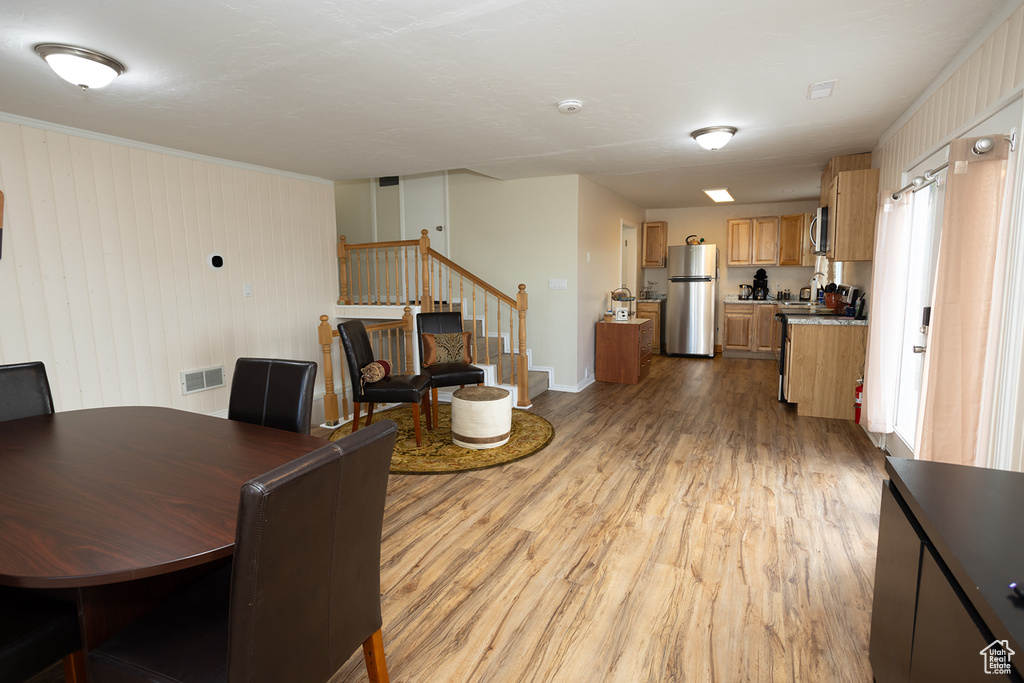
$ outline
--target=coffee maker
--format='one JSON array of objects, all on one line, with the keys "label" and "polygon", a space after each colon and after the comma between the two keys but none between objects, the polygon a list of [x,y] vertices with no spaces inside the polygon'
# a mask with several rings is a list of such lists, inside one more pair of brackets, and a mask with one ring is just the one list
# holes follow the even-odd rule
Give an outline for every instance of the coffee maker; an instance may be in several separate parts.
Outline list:
[{"label": "coffee maker", "polygon": [[753,298],[756,300],[767,300],[769,291],[768,286],[768,277],[764,268],[757,270],[753,279]]}]

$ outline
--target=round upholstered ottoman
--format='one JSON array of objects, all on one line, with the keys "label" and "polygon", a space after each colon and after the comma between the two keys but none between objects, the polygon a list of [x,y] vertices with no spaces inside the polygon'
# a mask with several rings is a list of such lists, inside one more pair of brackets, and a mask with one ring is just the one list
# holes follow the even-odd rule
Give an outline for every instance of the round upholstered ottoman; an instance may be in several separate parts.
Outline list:
[{"label": "round upholstered ottoman", "polygon": [[485,386],[470,386],[458,389],[453,393],[451,401],[451,429],[453,442],[458,446],[469,449],[484,449],[497,447],[505,444],[510,438],[512,402],[510,392],[502,388]]}]

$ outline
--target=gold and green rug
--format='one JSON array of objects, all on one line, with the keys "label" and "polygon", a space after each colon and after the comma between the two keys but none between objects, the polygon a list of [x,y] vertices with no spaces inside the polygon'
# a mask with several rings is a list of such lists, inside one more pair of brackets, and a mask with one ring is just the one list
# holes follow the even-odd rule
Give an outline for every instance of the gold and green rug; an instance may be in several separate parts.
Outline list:
[{"label": "gold and green rug", "polygon": [[[554,427],[545,419],[528,411],[513,409],[510,440],[504,445],[493,449],[472,450],[456,446],[451,439],[451,413],[449,404],[440,404],[438,422],[433,431],[427,431],[425,417],[421,415],[422,446],[416,446],[411,406],[407,405],[373,414],[373,423],[389,418],[398,424],[398,433],[390,470],[394,474],[447,474],[495,467],[533,455],[549,444],[554,435]],[[335,441],[351,432],[351,422],[335,430],[329,438]],[[365,420],[365,415],[360,418],[361,427]]]}]

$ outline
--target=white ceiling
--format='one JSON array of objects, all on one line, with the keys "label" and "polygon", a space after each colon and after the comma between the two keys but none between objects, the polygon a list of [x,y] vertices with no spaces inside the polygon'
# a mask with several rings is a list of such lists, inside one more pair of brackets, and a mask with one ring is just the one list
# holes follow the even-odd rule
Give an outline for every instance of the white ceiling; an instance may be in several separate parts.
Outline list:
[{"label": "white ceiling", "polygon": [[[226,0],[2,0],[0,10],[0,112],[210,156],[333,180],[410,174],[462,168],[505,179],[579,172],[649,209],[708,205],[701,189],[728,186],[740,204],[817,197],[820,170],[832,155],[868,151],[993,14],[1006,11],[1006,0],[718,0]],[[64,42],[104,52],[128,65],[128,72],[106,89],[84,92],[58,79],[32,50],[40,42]],[[727,147],[712,153],[697,147],[688,133],[708,125],[735,125],[740,131]],[[839,78],[836,94],[828,100],[806,100],[809,84]],[[583,100],[583,111],[573,115],[560,114],[555,105],[566,97]]]}]

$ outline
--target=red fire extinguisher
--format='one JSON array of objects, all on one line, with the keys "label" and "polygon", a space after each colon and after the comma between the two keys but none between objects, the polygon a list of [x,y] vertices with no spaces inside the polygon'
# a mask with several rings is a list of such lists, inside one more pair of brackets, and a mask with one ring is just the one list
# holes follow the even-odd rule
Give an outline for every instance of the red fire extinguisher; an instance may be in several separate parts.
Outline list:
[{"label": "red fire extinguisher", "polygon": [[862,397],[863,387],[863,379],[857,381],[857,385],[855,389],[855,398],[854,402],[855,410],[855,423],[860,424],[861,418]]}]

